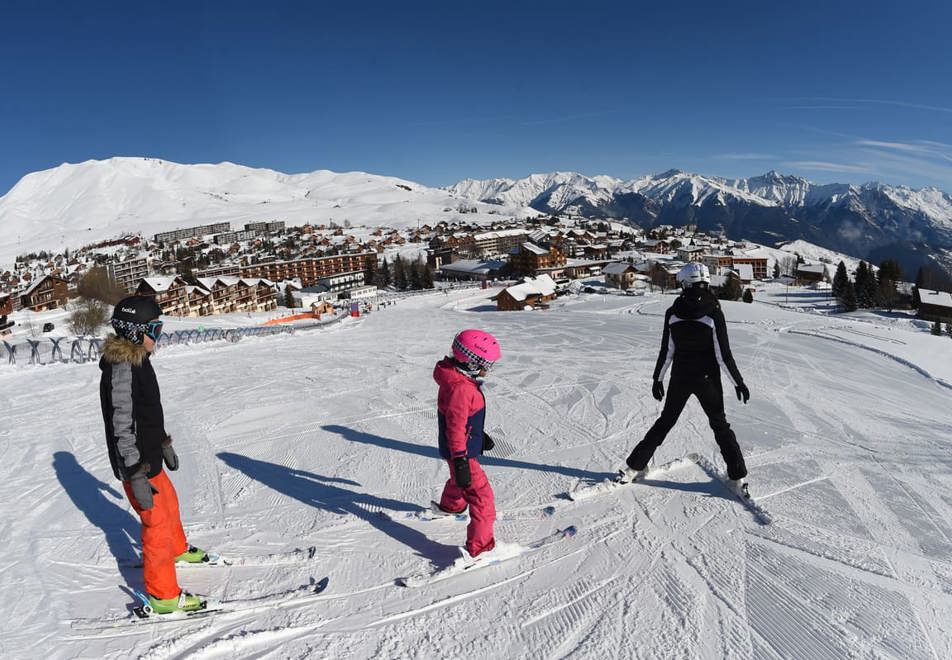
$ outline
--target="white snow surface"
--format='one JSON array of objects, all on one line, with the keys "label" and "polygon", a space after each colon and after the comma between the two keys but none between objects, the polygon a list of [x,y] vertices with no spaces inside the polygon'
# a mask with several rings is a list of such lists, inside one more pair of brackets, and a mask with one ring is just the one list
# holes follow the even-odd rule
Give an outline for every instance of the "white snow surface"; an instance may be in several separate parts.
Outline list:
[{"label": "white snow surface", "polygon": [[[447,192],[402,179],[359,172],[338,173],[327,170],[289,175],[269,169],[256,169],[230,163],[185,165],[153,158],[114,157],[107,160],[68,164],[24,176],[0,201],[0,265],[11,265],[15,255],[42,250],[73,249],[134,230],[149,236],[162,231],[227,221],[236,229],[253,221],[282,220],[292,225],[349,221],[352,225],[402,227],[461,219],[478,222],[498,221],[500,213],[521,217],[538,215],[534,210],[491,206],[455,197]],[[481,211],[460,216],[455,212],[461,203]]]},{"label": "white snow surface", "polygon": [[[897,317],[825,314],[823,298],[777,287],[758,291],[755,304],[724,302],[733,351],[753,397],[745,407],[727,390],[726,411],[746,456],[752,492],[774,521],[763,527],[719,482],[691,463],[652,480],[578,503],[561,495],[611,476],[660,412],[649,391],[664,312],[674,297],[596,295],[558,299],[549,311],[496,313],[487,298],[499,289],[420,296],[326,330],[239,342],[164,348],[154,358],[167,420],[182,466],[172,475],[190,542],[237,558],[317,546],[311,562],[179,570],[183,587],[226,599],[251,598],[330,576],[328,591],[308,600],[196,620],[102,631],[75,630],[66,619],[121,615],[132,602],[127,589],[142,587],[140,570],[116,567],[138,549],[139,524],[110,469],[104,443],[96,364],[0,368],[0,398],[6,419],[0,431],[0,651],[3,658],[298,658],[631,658],[952,658],[952,407],[952,343]],[[486,382],[487,424],[498,448],[483,459],[499,512],[495,535],[502,542],[524,544],[570,524],[579,534],[517,559],[415,590],[395,586],[394,580],[453,560],[465,536],[465,523],[406,518],[438,496],[448,472],[436,451],[434,363],[445,354],[456,330],[483,327],[499,337],[504,355]],[[654,458],[658,465],[696,451],[723,466],[703,413],[693,400]]]}]

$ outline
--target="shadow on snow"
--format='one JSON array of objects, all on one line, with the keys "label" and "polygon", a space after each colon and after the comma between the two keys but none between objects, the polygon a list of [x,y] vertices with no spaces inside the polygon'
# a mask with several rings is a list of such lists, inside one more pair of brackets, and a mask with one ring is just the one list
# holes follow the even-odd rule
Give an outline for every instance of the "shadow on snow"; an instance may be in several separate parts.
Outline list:
[{"label": "shadow on snow", "polygon": [[[322,429],[340,435],[349,441],[362,443],[442,461],[437,447],[432,445],[423,446],[399,440],[379,436],[339,425],[324,425]],[[562,475],[568,477],[586,480],[594,484],[615,475],[613,473],[595,472],[572,467],[534,463],[497,457],[485,453],[479,460],[482,465],[523,470],[529,470]]]},{"label": "shadow on snow", "polygon": [[282,465],[254,459],[229,452],[221,452],[216,455],[223,462],[276,491],[310,506],[340,515],[353,515],[365,521],[375,528],[414,550],[417,554],[430,560],[437,566],[449,565],[458,555],[458,548],[433,541],[421,533],[382,514],[385,509],[406,512],[422,511],[422,507],[397,500],[380,497],[347,489],[340,486],[362,486],[357,482],[346,479],[323,476]]},{"label": "shadow on snow", "polygon": [[89,521],[103,532],[111,554],[116,558],[120,573],[130,587],[142,588],[141,569],[122,565],[121,559],[127,561],[137,555],[137,545],[133,540],[141,537],[141,525],[137,518],[126,509],[115,502],[113,498],[125,502],[125,495],[98,479],[79,464],[72,452],[58,451],[53,454],[53,469],[64,490],[78,510],[82,512]]}]

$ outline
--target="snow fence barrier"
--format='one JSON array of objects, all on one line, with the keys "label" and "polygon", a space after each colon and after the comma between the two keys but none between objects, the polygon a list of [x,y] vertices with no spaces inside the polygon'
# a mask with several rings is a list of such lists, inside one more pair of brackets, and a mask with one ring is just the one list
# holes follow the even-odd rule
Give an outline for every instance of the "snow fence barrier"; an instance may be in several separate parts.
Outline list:
[{"label": "snow fence barrier", "polygon": [[[82,363],[99,360],[105,338],[95,337],[44,337],[42,338],[27,338],[21,343],[11,343],[5,340],[0,342],[0,365],[15,366],[19,364],[34,366],[67,363]],[[197,329],[163,332],[157,343],[158,347],[177,345],[189,345],[220,341],[238,342],[247,337],[265,337],[292,334],[296,331],[294,326],[279,326],[237,328],[231,329]],[[338,317],[325,323],[307,327],[321,327],[339,321]]]}]

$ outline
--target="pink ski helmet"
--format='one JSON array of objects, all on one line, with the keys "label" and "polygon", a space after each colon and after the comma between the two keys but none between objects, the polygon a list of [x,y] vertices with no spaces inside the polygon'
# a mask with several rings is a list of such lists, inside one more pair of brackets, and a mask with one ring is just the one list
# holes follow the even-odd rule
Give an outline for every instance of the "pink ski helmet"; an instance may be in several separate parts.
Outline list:
[{"label": "pink ski helmet", "polygon": [[489,370],[501,357],[501,350],[498,342],[493,335],[485,331],[477,329],[467,329],[458,333],[454,339],[452,346],[453,356],[458,362],[466,366],[466,370],[475,374],[484,369]]}]

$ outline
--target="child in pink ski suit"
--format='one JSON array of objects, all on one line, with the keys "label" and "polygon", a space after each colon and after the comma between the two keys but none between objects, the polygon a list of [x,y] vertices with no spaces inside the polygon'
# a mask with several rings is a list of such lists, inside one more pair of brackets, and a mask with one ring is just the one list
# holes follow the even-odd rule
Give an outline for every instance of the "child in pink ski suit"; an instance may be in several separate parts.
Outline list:
[{"label": "child in pink ski suit", "polygon": [[484,431],[486,403],[478,378],[484,377],[492,366],[502,355],[496,338],[484,331],[471,329],[460,332],[454,339],[451,356],[447,356],[435,365],[433,378],[439,386],[438,402],[439,443],[440,455],[449,463],[450,477],[445,485],[439,505],[446,512],[461,513],[469,506],[470,515],[465,550],[471,558],[494,548],[495,542],[493,531],[495,512],[493,492],[478,459],[485,449],[492,449],[492,441]]}]

